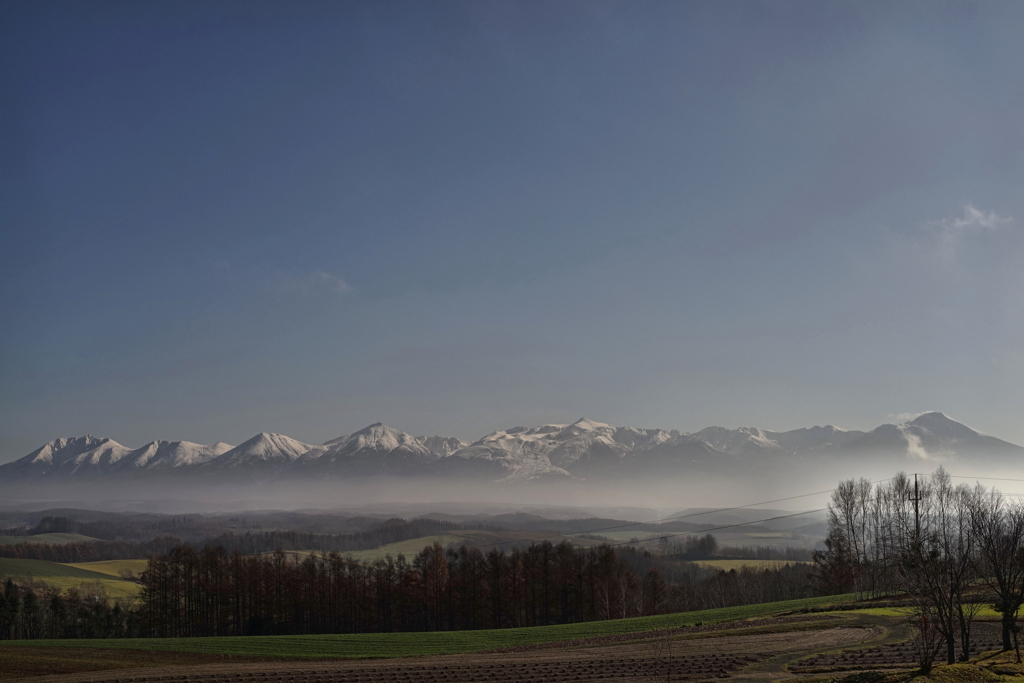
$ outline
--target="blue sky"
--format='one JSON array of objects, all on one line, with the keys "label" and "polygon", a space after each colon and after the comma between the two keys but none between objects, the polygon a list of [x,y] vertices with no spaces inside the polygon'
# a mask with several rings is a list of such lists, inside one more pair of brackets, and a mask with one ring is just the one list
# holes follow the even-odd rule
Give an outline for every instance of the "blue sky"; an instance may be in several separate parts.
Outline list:
[{"label": "blue sky", "polygon": [[695,430],[711,424],[785,429],[828,423],[862,429],[925,410],[940,410],[983,431],[1024,444],[1024,48],[1022,3],[863,2],[471,2],[461,3],[86,3],[6,2],[0,10],[0,321],[0,462],[20,456],[53,437],[91,433],[136,446],[155,438],[239,442],[262,430],[318,443],[380,420],[404,431],[476,438],[495,429],[588,417],[617,424]]}]

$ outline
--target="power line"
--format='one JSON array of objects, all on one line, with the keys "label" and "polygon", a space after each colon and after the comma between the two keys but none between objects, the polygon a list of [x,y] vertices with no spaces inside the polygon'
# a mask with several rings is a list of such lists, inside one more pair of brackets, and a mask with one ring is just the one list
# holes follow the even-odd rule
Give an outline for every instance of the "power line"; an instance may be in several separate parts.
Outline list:
[{"label": "power line", "polygon": [[[465,548],[482,548],[522,543],[530,543],[555,538],[568,537],[645,525],[656,525],[671,521],[765,505],[832,493],[837,489],[833,489],[803,494],[777,499],[724,508],[712,509],[700,512],[672,516],[649,522],[635,522],[566,534],[560,533],[524,539],[516,539],[482,544],[466,545]],[[707,533],[783,519],[824,511],[829,508],[811,510],[768,518],[696,530],[685,531],[667,535],[645,538],[642,542],[654,541],[702,533]],[[1024,482],[1024,479],[988,477],[972,477],[964,475],[947,475],[953,478]],[[634,544],[639,541],[630,540],[603,544],[612,547]],[[869,482],[873,485],[892,481],[893,477]],[[1000,494],[1007,496],[1015,496],[1024,494]]]},{"label": "power line", "polygon": [[1024,482],[1024,479],[1011,478],[989,477],[958,475],[952,475],[947,473],[950,478],[972,479],[979,480],[1005,481],[1018,482]]},{"label": "power line", "polygon": [[[467,545],[466,548],[480,548],[504,545],[517,542],[532,542],[614,530],[650,524],[655,525],[667,522],[699,516],[742,509],[819,495],[829,494],[837,490],[833,489],[803,494],[777,499],[724,508],[711,509],[705,511],[668,517],[650,522],[634,522],[613,526],[574,532],[567,534],[559,533],[531,538],[493,543]],[[891,481],[892,477],[870,482],[872,485]],[[704,529],[683,533],[706,533],[716,529]],[[742,523],[743,525],[759,523],[755,521]],[[823,508],[809,512],[823,511],[828,508]],[[760,521],[770,521],[774,518]],[[810,514],[805,512],[800,514]]]},{"label": "power line", "polygon": [[[644,542],[649,541],[666,539],[681,536],[708,532],[744,526],[793,517],[825,511],[828,508],[821,508],[819,509],[811,510],[752,521],[721,526],[709,529],[694,531],[688,531],[659,537],[655,537],[644,539]],[[625,541],[621,542],[605,544],[609,546],[616,546],[630,544],[634,541]]]},{"label": "power line", "polygon": [[[750,525],[825,511],[828,508],[820,508],[763,519],[725,525],[706,529],[685,531],[663,536],[646,538],[643,542],[658,540],[694,534],[699,534]],[[555,536],[551,536],[535,539],[519,539],[479,545],[465,546],[469,548],[475,548],[506,545],[524,542],[533,542],[548,538],[561,537],[565,534],[559,534]],[[631,540],[604,544],[602,545],[615,546],[636,543]]]},{"label": "power line", "polygon": [[[667,517],[649,522],[632,522],[613,526],[574,532],[569,534],[559,533],[527,539],[519,539],[520,542],[530,542],[583,534],[588,534],[605,531],[609,531],[644,525],[656,525],[672,521],[706,515],[737,510],[763,505],[793,500],[801,498],[832,493],[835,489],[797,495],[768,501],[758,502],[725,508],[711,509],[705,511]],[[504,545],[506,542],[465,546],[471,548],[488,547],[498,545]],[[709,531],[713,529],[703,529],[692,533],[701,533]]]}]

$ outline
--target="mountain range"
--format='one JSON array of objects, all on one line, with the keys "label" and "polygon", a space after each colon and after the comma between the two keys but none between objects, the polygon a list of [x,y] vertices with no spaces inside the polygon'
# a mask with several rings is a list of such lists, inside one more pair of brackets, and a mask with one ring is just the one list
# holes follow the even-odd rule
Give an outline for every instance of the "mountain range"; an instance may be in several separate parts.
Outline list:
[{"label": "mountain range", "polygon": [[470,444],[454,437],[416,437],[379,423],[315,446],[280,434],[261,433],[239,445],[155,441],[135,450],[108,439],[89,436],[55,439],[16,461],[0,466],[0,483],[153,478],[170,475],[217,481],[265,482],[308,479],[345,480],[373,477],[465,477],[491,481],[594,481],[704,473],[748,472],[809,462],[808,458],[841,457],[881,458],[902,468],[908,459],[940,462],[979,458],[1001,463],[1024,463],[1024,448],[981,433],[936,411],[899,424],[884,424],[869,432],[849,431],[830,425],[779,432],[756,428],[708,427],[697,432],[619,427],[583,418],[569,425],[553,424],[496,431]]}]

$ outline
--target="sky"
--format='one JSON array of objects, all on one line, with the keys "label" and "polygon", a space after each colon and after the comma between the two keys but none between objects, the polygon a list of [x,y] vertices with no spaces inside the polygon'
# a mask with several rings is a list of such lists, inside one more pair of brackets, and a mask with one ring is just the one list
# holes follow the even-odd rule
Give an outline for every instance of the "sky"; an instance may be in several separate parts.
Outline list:
[{"label": "sky", "polygon": [[787,429],[826,423],[863,430],[933,409],[1006,440],[1024,445],[1024,46],[1024,2],[512,2],[7,2],[0,7],[0,463],[20,457],[53,438],[91,433],[134,447],[155,439],[238,443],[264,430],[316,444],[379,421],[407,432],[475,439],[497,429],[589,418],[615,424],[694,431],[709,425]]}]

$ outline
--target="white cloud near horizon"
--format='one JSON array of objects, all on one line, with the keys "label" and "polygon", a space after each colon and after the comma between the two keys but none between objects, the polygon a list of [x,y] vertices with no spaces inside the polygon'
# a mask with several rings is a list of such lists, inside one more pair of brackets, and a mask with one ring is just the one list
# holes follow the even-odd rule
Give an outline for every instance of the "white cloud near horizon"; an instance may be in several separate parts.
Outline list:
[{"label": "white cloud near horizon", "polygon": [[933,412],[931,411],[923,411],[919,412],[906,412],[888,415],[886,419],[894,420],[901,423],[913,420],[928,412]]},{"label": "white cloud near horizon", "polygon": [[963,211],[961,216],[924,223],[926,228],[938,234],[938,247],[939,255],[945,260],[952,260],[955,256],[959,242],[965,234],[996,230],[1013,222],[1012,217],[1001,216],[991,211],[987,212],[977,208],[969,201],[962,206]]},{"label": "white cloud near horizon", "polygon": [[318,269],[311,272],[302,274],[293,274],[279,273],[272,282],[272,289],[277,292],[303,294],[308,295],[320,293],[327,293],[340,296],[350,293],[355,289],[341,277]]}]

